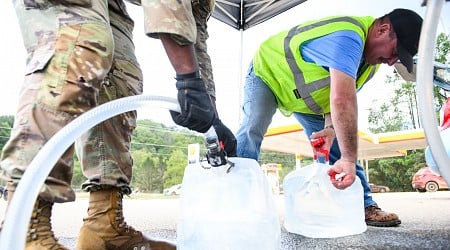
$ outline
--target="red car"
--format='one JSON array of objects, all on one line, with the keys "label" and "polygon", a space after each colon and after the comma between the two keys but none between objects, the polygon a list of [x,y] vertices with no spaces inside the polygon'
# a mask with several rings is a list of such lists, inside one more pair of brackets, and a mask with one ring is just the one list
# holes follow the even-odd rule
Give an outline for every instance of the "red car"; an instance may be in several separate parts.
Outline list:
[{"label": "red car", "polygon": [[449,188],[444,178],[431,171],[429,167],[423,167],[416,172],[413,177],[412,184],[413,189],[414,189],[420,192],[433,192],[444,189],[448,189]]}]

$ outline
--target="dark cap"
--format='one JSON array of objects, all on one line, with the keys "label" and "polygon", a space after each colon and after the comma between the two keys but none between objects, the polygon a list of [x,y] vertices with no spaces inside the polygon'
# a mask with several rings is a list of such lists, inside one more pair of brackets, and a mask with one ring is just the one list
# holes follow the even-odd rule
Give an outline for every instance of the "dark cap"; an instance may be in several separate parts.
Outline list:
[{"label": "dark cap", "polygon": [[415,12],[407,9],[395,9],[387,15],[389,18],[397,37],[397,51],[400,62],[404,65],[410,73],[413,71],[413,57],[417,54],[422,24],[423,19]]}]

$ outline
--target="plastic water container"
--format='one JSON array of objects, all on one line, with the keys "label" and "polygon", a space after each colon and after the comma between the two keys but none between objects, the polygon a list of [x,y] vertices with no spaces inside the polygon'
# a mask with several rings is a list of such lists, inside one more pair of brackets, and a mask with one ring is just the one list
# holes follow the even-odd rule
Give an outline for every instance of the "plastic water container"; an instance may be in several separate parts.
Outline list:
[{"label": "plastic water container", "polygon": [[180,199],[180,215],[177,228],[177,249],[204,250],[278,250],[280,245],[281,228],[274,199],[266,177],[258,164],[255,160],[243,158],[229,158],[235,165],[231,169],[229,165],[205,169],[198,165],[188,165],[184,174]]},{"label": "plastic water container", "polygon": [[313,238],[332,238],[358,234],[363,233],[367,228],[365,222],[363,193],[363,189],[360,180],[357,176],[353,184],[349,187],[343,190],[335,188],[331,183],[327,171],[330,167],[328,164],[319,163],[315,163],[308,166],[301,168],[290,173],[284,178],[283,185],[285,200],[285,216],[284,227],[289,232]]}]

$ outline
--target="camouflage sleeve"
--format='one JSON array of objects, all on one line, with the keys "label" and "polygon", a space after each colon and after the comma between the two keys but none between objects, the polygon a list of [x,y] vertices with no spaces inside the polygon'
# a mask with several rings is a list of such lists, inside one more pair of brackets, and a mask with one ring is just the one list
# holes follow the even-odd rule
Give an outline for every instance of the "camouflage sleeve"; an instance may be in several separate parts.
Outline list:
[{"label": "camouflage sleeve", "polygon": [[91,7],[92,5],[92,0],[61,0],[57,1],[41,0],[26,0],[28,1],[24,1],[24,5],[31,8],[35,8],[44,9],[48,7],[49,6],[56,4],[70,5],[74,5],[82,7]]},{"label": "camouflage sleeve", "polygon": [[147,35],[154,38],[158,38],[158,33],[167,33],[172,34],[174,39],[181,45],[190,44],[194,44],[196,40],[196,24],[192,12],[191,0],[142,0],[142,5],[144,13],[144,28]]},{"label": "camouflage sleeve", "polygon": [[207,23],[212,13],[214,6],[214,0],[192,0],[192,12],[196,22],[197,32],[197,36],[195,46],[194,46],[202,77],[205,82],[208,94],[215,99],[215,86],[213,76],[213,72],[211,60],[207,50],[207,40],[209,37]]}]

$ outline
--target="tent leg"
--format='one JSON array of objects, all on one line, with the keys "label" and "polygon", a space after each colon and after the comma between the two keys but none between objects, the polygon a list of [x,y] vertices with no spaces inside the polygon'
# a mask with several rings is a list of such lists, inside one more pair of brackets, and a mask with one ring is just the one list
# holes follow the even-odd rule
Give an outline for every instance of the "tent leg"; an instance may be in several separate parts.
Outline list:
[{"label": "tent leg", "polygon": [[243,83],[244,85],[243,76],[244,76],[243,69],[243,37],[244,31],[242,28],[240,31],[241,36],[240,37],[240,42],[239,61],[239,94],[238,113],[238,122],[237,127],[239,127],[241,123],[242,115],[241,108],[241,104],[243,101],[243,87],[244,89]]}]

